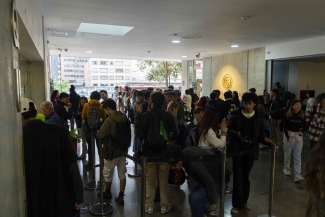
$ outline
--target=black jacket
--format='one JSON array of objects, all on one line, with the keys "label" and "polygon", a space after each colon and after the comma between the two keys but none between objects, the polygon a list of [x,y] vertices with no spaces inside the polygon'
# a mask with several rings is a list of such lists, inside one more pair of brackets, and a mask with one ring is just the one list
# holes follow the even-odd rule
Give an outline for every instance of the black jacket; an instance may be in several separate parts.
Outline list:
[{"label": "black jacket", "polygon": [[229,98],[230,99],[227,99],[220,104],[220,109],[219,122],[220,122],[225,118],[227,119],[228,114],[232,104],[236,106],[236,110],[238,108],[235,101],[233,99]]},{"label": "black jacket", "polygon": [[79,105],[80,97],[75,91],[71,91],[73,92],[70,92],[70,103],[72,104],[71,111],[75,112],[79,111],[78,110]]},{"label": "black jacket", "polygon": [[68,119],[71,119],[72,116],[71,109],[67,109],[69,110],[67,112],[65,108],[66,104],[61,101],[58,101],[56,105],[54,106],[54,110],[56,114],[66,122],[67,122]]},{"label": "black jacket", "polygon": [[[227,152],[237,152],[244,151],[241,144],[241,140],[238,138],[237,133],[241,131],[242,122],[241,119],[241,113],[242,108],[240,108],[235,111],[231,113],[231,116],[228,121],[228,127],[227,148]],[[257,110],[256,112],[255,110],[255,115],[251,118],[255,118],[253,142],[254,155],[254,159],[256,160],[258,159],[259,151],[259,143],[264,143],[265,134],[264,133],[264,124],[265,120],[263,115],[258,114]]]},{"label": "black jacket", "polygon": [[270,111],[274,111],[275,112],[271,115],[272,119],[276,119],[279,120],[283,118],[283,113],[281,112],[282,108],[282,103],[279,97],[276,97],[273,101],[272,99],[271,108],[270,106]]},{"label": "black jacket", "polygon": [[[154,116],[150,113],[154,112],[162,121],[163,119],[165,123],[169,132],[166,133],[168,134],[172,133],[172,136],[171,141],[174,141],[178,136],[177,128],[176,127],[173,116],[169,113],[165,111],[161,108],[154,108],[149,111],[142,114],[139,120],[137,131],[136,133],[138,138],[141,140],[144,140],[143,150],[143,154],[146,156],[151,157],[158,157],[160,154],[160,152],[156,150],[150,148],[147,141],[147,135],[150,131],[149,129],[151,125],[151,123],[154,119]],[[166,146],[167,148],[167,143]]]}]

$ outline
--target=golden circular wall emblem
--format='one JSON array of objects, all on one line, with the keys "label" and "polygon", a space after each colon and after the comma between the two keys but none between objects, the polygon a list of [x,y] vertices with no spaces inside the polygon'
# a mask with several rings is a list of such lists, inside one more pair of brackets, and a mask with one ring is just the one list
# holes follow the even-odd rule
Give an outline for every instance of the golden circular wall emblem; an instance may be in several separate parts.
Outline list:
[{"label": "golden circular wall emblem", "polygon": [[227,74],[223,77],[222,82],[222,84],[224,88],[228,90],[231,89],[233,83],[232,78],[229,74]]}]

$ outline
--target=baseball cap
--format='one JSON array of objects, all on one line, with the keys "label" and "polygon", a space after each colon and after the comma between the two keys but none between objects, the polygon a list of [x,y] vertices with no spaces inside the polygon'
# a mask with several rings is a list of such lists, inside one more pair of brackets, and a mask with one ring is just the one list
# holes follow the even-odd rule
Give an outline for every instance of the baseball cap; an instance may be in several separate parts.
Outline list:
[{"label": "baseball cap", "polygon": [[37,110],[35,103],[30,99],[28,98],[21,98],[21,113],[25,113],[25,112]]}]

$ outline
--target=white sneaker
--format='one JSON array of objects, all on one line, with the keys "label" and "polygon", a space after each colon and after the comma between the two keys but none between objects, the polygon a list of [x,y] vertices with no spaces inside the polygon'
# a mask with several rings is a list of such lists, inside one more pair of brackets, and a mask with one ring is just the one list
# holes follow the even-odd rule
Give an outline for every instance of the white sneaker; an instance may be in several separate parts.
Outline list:
[{"label": "white sneaker", "polygon": [[238,209],[236,208],[232,208],[231,210],[231,214],[237,214],[238,213]]},{"label": "white sneaker", "polygon": [[295,183],[299,183],[299,182],[304,180],[304,178],[299,174],[300,175],[295,175],[294,183],[295,181]]},{"label": "white sneaker", "polygon": [[149,214],[153,214],[153,207],[146,207],[145,210],[145,212]]},{"label": "white sneaker", "polygon": [[244,204],[244,206],[246,210],[250,210],[250,206],[248,204]]},{"label": "white sneaker", "polygon": [[289,170],[285,168],[283,170],[284,175],[289,176],[291,176],[291,174],[290,170]]},{"label": "white sneaker", "polygon": [[170,211],[172,206],[171,205],[169,202],[166,206],[162,207],[161,208],[161,214],[165,214]]}]

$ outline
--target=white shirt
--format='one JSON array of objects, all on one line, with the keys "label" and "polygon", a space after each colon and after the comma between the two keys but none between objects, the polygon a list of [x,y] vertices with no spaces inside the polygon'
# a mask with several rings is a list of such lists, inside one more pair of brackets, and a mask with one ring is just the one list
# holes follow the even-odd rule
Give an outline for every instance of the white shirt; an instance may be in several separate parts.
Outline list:
[{"label": "white shirt", "polygon": [[221,136],[220,139],[218,138],[216,134],[213,130],[214,129],[210,128],[204,138],[203,134],[200,138],[200,140],[198,146],[199,147],[203,149],[221,148],[222,148],[225,146],[226,142],[226,136]]},{"label": "white shirt", "polygon": [[187,107],[183,108],[186,110],[184,111],[191,111],[192,98],[191,95],[187,94],[184,94],[182,100],[183,98],[184,103],[185,101],[185,106]]}]

